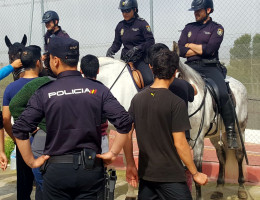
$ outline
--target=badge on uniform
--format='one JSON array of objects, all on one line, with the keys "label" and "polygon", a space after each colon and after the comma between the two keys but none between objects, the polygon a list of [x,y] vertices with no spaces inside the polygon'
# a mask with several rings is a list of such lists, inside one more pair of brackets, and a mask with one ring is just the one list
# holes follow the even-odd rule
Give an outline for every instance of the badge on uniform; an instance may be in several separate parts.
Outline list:
[{"label": "badge on uniform", "polygon": [[123,27],[120,32],[120,35],[123,36],[124,32],[124,31]]},{"label": "badge on uniform", "polygon": [[188,33],[188,37],[190,38],[192,34],[192,32],[190,30]]},{"label": "badge on uniform", "polygon": [[151,29],[149,25],[147,25],[146,28],[148,32],[151,32]]},{"label": "badge on uniform", "polygon": [[217,34],[220,36],[222,36],[224,31],[222,30],[224,29],[218,29]]}]

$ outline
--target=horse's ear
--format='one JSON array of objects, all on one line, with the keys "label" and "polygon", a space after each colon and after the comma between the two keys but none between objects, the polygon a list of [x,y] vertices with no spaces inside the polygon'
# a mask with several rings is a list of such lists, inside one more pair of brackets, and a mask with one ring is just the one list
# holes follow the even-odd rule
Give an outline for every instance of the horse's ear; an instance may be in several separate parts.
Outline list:
[{"label": "horse's ear", "polygon": [[173,52],[176,52],[179,57],[180,53],[178,45],[174,40],[173,42]]},{"label": "horse's ear", "polygon": [[25,46],[27,42],[27,38],[26,34],[24,34],[21,44],[23,44]]},{"label": "horse's ear", "polygon": [[12,45],[12,44],[9,39],[7,35],[5,37],[5,42],[8,48]]}]

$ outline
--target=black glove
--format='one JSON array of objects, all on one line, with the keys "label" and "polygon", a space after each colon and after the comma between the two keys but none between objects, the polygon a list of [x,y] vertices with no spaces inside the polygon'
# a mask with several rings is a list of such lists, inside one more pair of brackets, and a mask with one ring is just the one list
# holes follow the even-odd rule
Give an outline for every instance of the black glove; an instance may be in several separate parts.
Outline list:
[{"label": "black glove", "polygon": [[107,50],[106,57],[108,57],[115,58],[112,56],[116,54],[112,51],[111,47]]},{"label": "black glove", "polygon": [[128,51],[124,56],[124,59],[127,61],[132,61],[134,56],[136,55],[139,49],[136,47],[134,47]]}]

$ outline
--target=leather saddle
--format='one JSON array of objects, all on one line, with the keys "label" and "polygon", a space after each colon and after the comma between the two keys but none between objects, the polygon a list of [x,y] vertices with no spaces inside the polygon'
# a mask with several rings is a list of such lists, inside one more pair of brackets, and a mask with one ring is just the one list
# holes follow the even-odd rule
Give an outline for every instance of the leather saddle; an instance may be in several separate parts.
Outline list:
[{"label": "leather saddle", "polygon": [[142,75],[140,71],[135,68],[133,62],[129,62],[128,64],[130,67],[130,68],[132,75],[134,81],[138,88],[140,89],[144,88],[144,83]]}]

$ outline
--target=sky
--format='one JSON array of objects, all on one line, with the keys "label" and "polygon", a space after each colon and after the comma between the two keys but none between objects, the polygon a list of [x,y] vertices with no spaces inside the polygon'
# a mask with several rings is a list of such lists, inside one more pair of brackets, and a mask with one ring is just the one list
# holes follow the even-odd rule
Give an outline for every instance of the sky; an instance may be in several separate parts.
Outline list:
[{"label": "sky", "polygon": [[[44,0],[44,10],[56,10],[60,17],[60,24],[65,31],[73,38],[80,42],[80,47],[81,57],[87,54],[92,54],[103,57],[113,41],[115,28],[118,22],[122,20],[122,15],[118,8],[119,0]],[[4,64],[8,63],[7,48],[4,41],[5,34],[9,37],[12,42],[22,41],[23,33],[30,37],[30,26],[32,18],[31,44],[43,46],[43,33],[41,21],[42,14],[40,0],[34,0],[33,18],[31,17],[32,11],[32,0],[0,0],[0,15],[1,19],[0,42],[0,63]],[[240,0],[214,0],[215,10],[212,16],[213,20],[223,25],[225,32],[224,39],[220,51],[220,59],[228,64],[229,58],[229,49],[233,46],[234,40],[246,33],[251,34],[260,33],[259,16],[260,4],[260,0],[252,0],[248,1]],[[149,2],[153,2],[153,29],[156,42],[163,42],[171,48],[172,41],[178,41],[181,31],[186,24],[194,21],[194,17],[193,12],[188,11],[191,4],[191,0],[139,0],[139,15],[151,24],[150,11],[151,6]],[[120,57],[118,52],[117,57]]]}]

